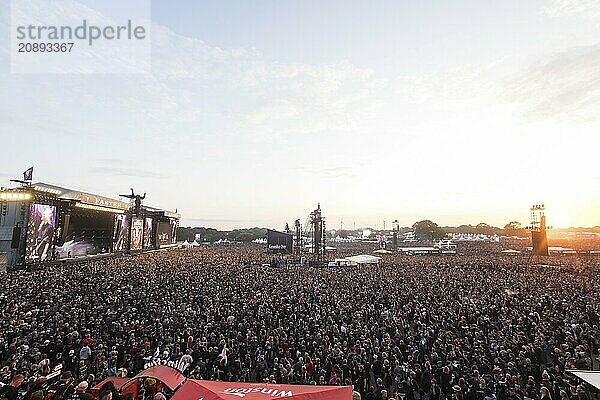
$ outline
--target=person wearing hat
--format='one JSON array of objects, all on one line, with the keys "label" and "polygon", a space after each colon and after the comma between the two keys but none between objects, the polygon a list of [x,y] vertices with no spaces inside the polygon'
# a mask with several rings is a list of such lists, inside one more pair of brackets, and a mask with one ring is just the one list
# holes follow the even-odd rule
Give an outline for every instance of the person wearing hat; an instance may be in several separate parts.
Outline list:
[{"label": "person wearing hat", "polygon": [[463,400],[463,395],[461,386],[457,385],[454,385],[452,388],[453,393],[452,394],[452,400]]}]

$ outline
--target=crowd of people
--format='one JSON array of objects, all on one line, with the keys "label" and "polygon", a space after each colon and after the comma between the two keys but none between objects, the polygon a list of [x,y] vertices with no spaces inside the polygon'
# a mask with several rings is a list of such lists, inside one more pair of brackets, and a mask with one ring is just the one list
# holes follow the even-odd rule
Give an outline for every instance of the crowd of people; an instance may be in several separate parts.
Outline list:
[{"label": "crowd of people", "polygon": [[[552,259],[551,266],[527,266],[526,257],[476,251],[454,256],[417,256],[385,255],[380,265],[339,268],[274,267],[265,265],[274,259],[258,244],[157,252],[5,274],[1,277],[0,299],[0,399],[90,399],[89,389],[108,376],[133,376],[151,363],[177,363],[185,366],[185,376],[199,379],[321,385],[352,385],[357,395],[366,400],[526,400],[583,400],[590,397],[590,391],[566,370],[598,368],[600,257],[590,254]],[[100,395],[102,399],[119,398],[114,388],[106,388]],[[142,396],[169,396],[142,391]]]}]

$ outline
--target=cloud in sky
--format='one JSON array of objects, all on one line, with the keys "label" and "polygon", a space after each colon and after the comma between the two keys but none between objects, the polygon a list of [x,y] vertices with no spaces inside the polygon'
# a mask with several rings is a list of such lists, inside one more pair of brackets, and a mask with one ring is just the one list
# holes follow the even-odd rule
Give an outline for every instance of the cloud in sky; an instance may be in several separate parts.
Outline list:
[{"label": "cloud in sky", "polygon": [[[6,145],[23,147],[28,143],[38,143],[26,153],[46,180],[59,182],[66,181],[72,186],[90,186],[86,174],[112,176],[98,190],[117,193],[135,178],[157,179],[166,186],[163,194],[155,193],[156,203],[166,200],[165,207],[180,207],[189,217],[218,215],[223,207],[231,207],[226,213],[250,213],[239,202],[224,198],[231,195],[219,182],[231,181],[233,193],[248,193],[246,182],[264,179],[265,170],[261,165],[285,165],[287,140],[295,141],[294,152],[286,157],[296,164],[305,162],[303,154],[315,144],[302,140],[306,136],[318,141],[340,136],[351,142],[358,122],[370,115],[377,106],[384,81],[371,71],[348,63],[320,64],[268,61],[257,49],[221,48],[198,39],[181,35],[164,26],[152,23],[152,73],[128,75],[20,75],[0,73],[0,113],[0,129],[13,132]],[[60,2],[64,9],[43,3],[36,13],[77,16],[81,3],[68,0]],[[62,160],[85,168],[56,170],[56,153]],[[200,206],[191,199],[206,191],[214,194]],[[0,52],[8,56],[8,42],[0,37]],[[182,181],[193,176],[202,186],[189,185]],[[23,163],[22,159],[13,153],[12,164]],[[105,158],[125,160],[117,163],[105,163]],[[176,200],[171,193],[187,189]],[[256,196],[269,196],[267,189]]]},{"label": "cloud in sky", "polygon": [[547,15],[554,17],[560,17],[573,16],[589,18],[593,18],[600,17],[600,2],[596,0],[551,0],[550,4],[545,11]]},{"label": "cloud in sky", "polygon": [[261,226],[261,224],[264,224],[264,221],[247,219],[220,219],[216,218],[212,219],[192,218],[187,218],[183,217],[180,223],[180,226],[188,227],[206,227],[218,229],[231,229],[232,227],[241,228],[249,228]]},{"label": "cloud in sky", "polygon": [[170,177],[167,176],[139,169],[134,169],[118,167],[104,166],[97,166],[89,169],[89,173],[111,176],[111,177],[116,175],[121,176],[137,178],[167,179]]},{"label": "cloud in sky", "polygon": [[[118,194],[141,179],[156,205],[172,208],[178,207],[185,217],[229,225],[281,221],[295,217],[318,200],[332,211],[355,216],[361,225],[360,215],[393,214],[400,209],[408,216],[467,215],[477,203],[487,205],[478,215],[497,213],[487,222],[505,219],[503,211],[529,205],[527,195],[502,197],[499,188],[525,187],[536,165],[522,157],[540,135],[559,140],[561,131],[529,126],[522,118],[550,124],[557,121],[582,123],[590,130],[599,125],[595,105],[600,103],[600,45],[574,47],[541,59],[525,69],[514,60],[519,54],[496,54],[482,62],[466,59],[462,65],[446,65],[442,55],[439,68],[425,72],[368,68],[357,62],[272,61],[257,48],[228,48],[177,33],[168,27],[152,23],[152,73],[143,75],[16,75],[0,72],[0,130],[14,133],[3,139],[9,148],[26,148],[28,153],[9,153],[4,160],[14,166],[35,159],[36,173],[48,173],[52,181],[79,188],[101,185],[87,190]],[[552,15],[581,15],[581,7],[593,14],[593,2],[554,1]],[[69,15],[77,15],[78,1],[66,1]],[[559,157],[561,147],[549,142],[548,155]],[[85,168],[55,168],[59,159]],[[6,38],[0,38],[0,56],[8,56]],[[376,207],[363,198],[367,191],[378,199]],[[279,210],[281,193],[288,195],[289,203]],[[113,177],[100,183],[90,181],[90,173],[97,178]],[[60,13],[68,11],[49,7],[38,11]],[[435,184],[423,186],[424,179],[435,179]],[[394,47],[400,60],[406,54]]]},{"label": "cloud in sky", "polygon": [[355,177],[360,173],[360,169],[366,167],[364,162],[355,161],[347,164],[340,164],[342,163],[335,164],[325,163],[318,167],[305,167],[297,169],[301,172],[306,173],[319,178],[319,179],[332,180],[346,179]]},{"label": "cloud in sky", "polygon": [[538,62],[526,71],[518,75],[508,88],[509,99],[522,105],[528,120],[545,120],[565,122],[594,122],[600,120],[600,113],[597,108],[600,103],[600,43],[595,45],[578,47],[556,54]]},{"label": "cloud in sky", "polygon": [[[315,65],[296,63],[287,64],[267,62],[259,51],[252,49],[223,49],[209,45],[200,40],[182,36],[162,26],[153,25],[153,75],[166,90],[174,91],[178,100],[175,105],[183,110],[180,114],[199,113],[197,120],[201,120],[202,111],[198,103],[198,96],[205,96],[218,104],[218,113],[235,120],[232,127],[237,133],[280,136],[301,133],[327,133],[351,128],[355,112],[360,113],[360,107],[372,101],[376,85],[372,72],[346,63],[331,65]],[[165,116],[159,112],[154,118],[159,121]]]},{"label": "cloud in sky", "polygon": [[[375,86],[371,72],[346,63],[330,65],[312,65],[305,63],[278,63],[266,61],[257,49],[225,49],[207,44],[201,40],[180,35],[166,27],[153,23],[152,28],[152,74],[133,75],[59,76],[41,77],[4,74],[0,78],[6,99],[22,94],[27,87],[36,87],[35,95],[25,96],[24,101],[7,102],[8,114],[21,123],[26,120],[40,128],[53,126],[64,134],[74,133],[71,127],[77,123],[68,110],[84,107],[91,119],[106,110],[118,123],[119,117],[132,119],[122,113],[132,113],[137,123],[142,119],[156,131],[194,134],[201,128],[213,127],[219,131],[232,130],[241,135],[279,135],[302,133],[324,133],[351,128],[353,119],[362,106],[368,105]],[[66,0],[58,3],[62,8],[55,7],[57,2],[31,9],[33,13],[77,16],[77,10],[88,12],[88,8],[75,1]],[[3,54],[8,54],[8,44],[6,40],[0,43]],[[26,118],[32,109],[36,110],[36,118]],[[114,59],[115,63],[128,62],[122,59]],[[227,117],[235,122],[227,125]],[[111,122],[98,121],[105,125]]]}]

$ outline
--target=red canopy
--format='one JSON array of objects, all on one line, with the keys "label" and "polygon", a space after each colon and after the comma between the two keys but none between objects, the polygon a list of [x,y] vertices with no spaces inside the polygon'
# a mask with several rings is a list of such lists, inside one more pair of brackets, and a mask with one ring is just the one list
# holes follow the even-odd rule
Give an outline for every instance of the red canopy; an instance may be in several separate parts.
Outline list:
[{"label": "red canopy", "polygon": [[[153,366],[146,369],[137,374],[137,375],[129,380],[134,381],[141,378],[151,378],[160,381],[166,385],[173,392],[186,378],[182,373],[175,369],[171,367],[164,365],[156,365],[158,366]],[[127,386],[127,383],[121,386],[123,388]]]},{"label": "red canopy", "polygon": [[241,399],[250,400],[275,400],[283,398],[292,398],[295,400],[352,400],[352,386],[325,386],[303,385],[286,385],[257,383],[235,382],[209,381],[188,379],[175,393],[171,400],[237,400]]},{"label": "red canopy", "polygon": [[124,383],[129,381],[129,378],[115,377],[108,377],[96,385],[91,389],[91,391],[94,396],[98,396],[100,390],[104,384],[110,381],[114,383],[115,388],[118,390]]},{"label": "red canopy", "polygon": [[117,389],[121,394],[132,393],[136,399],[139,388],[139,384],[142,379],[150,378],[160,382],[165,386],[169,388],[171,392],[175,391],[185,380],[185,376],[175,369],[171,367],[163,365],[159,365],[145,369],[132,378],[109,377],[98,384],[92,389],[92,395],[97,396],[101,387],[107,382],[112,381]]}]

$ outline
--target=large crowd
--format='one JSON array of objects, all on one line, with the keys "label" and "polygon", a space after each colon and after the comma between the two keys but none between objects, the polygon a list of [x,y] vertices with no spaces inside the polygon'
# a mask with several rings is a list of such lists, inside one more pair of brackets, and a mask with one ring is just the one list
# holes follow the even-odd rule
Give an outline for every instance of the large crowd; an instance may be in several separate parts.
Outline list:
[{"label": "large crowd", "polygon": [[[9,273],[0,277],[0,365],[0,399],[90,399],[89,389],[108,376],[133,376],[150,363],[174,362],[186,366],[185,375],[197,379],[351,386],[365,400],[526,400],[583,400],[591,397],[588,389],[566,370],[598,368],[600,257],[590,254],[552,259],[551,266],[528,266],[524,256],[472,251],[457,256],[384,256],[381,265],[340,268],[271,267],[272,256],[264,255],[264,247],[246,245],[166,251]],[[113,389],[100,394],[103,399],[120,397]]]}]

